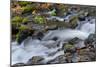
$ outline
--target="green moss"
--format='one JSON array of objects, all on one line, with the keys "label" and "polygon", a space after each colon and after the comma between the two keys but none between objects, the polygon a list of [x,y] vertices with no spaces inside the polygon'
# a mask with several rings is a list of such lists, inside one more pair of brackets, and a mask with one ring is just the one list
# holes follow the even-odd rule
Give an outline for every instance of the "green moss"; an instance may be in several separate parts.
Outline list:
[{"label": "green moss", "polygon": [[29,12],[32,11],[33,7],[31,5],[27,5],[27,6],[22,7],[23,13]]},{"label": "green moss", "polygon": [[72,16],[69,22],[71,23],[69,24],[71,28],[75,28],[77,25],[78,17],[76,16]]},{"label": "green moss", "polygon": [[21,31],[28,29],[28,27],[23,25],[22,24],[19,28],[20,32]]},{"label": "green moss", "polygon": [[18,32],[16,35],[16,40],[18,43],[19,37],[20,36]]},{"label": "green moss", "polygon": [[17,21],[19,23],[20,21],[21,23],[23,18],[19,16],[14,16],[16,17],[13,17],[11,21],[16,23]]},{"label": "green moss", "polygon": [[22,22],[24,22],[22,23],[28,22],[28,18],[23,18]]},{"label": "green moss", "polygon": [[18,5],[25,6],[32,3],[33,2],[21,1],[17,3],[20,4]]},{"label": "green moss", "polygon": [[70,49],[74,48],[74,46],[70,44],[65,44],[64,49]]},{"label": "green moss", "polygon": [[34,19],[36,23],[40,24],[44,24],[45,22],[45,18],[41,16],[36,16]]}]

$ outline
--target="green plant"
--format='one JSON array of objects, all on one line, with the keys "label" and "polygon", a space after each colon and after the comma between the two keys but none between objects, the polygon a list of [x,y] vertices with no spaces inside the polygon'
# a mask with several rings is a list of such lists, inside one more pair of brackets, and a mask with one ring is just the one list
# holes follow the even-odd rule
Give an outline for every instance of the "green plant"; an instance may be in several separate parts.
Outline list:
[{"label": "green plant", "polygon": [[28,22],[28,18],[23,18],[22,22],[25,23],[23,22]]},{"label": "green plant", "polygon": [[22,24],[19,28],[20,32],[21,31],[28,29],[28,27],[23,25]]},{"label": "green plant", "polygon": [[17,23],[22,22],[23,18],[19,16],[14,16],[16,17],[13,17],[11,21],[14,23]]},{"label": "green plant", "polygon": [[20,36],[18,32],[16,35],[16,40],[18,43],[19,36]]},{"label": "green plant", "polygon": [[33,2],[21,1],[17,3],[20,4],[18,5],[25,6],[32,3]]},{"label": "green plant", "polygon": [[26,5],[28,6],[25,6],[21,8],[23,10],[23,14],[24,13],[32,11],[33,7],[30,5]]},{"label": "green plant", "polygon": [[34,18],[36,23],[42,24],[45,23],[45,18],[41,16],[37,16]]}]

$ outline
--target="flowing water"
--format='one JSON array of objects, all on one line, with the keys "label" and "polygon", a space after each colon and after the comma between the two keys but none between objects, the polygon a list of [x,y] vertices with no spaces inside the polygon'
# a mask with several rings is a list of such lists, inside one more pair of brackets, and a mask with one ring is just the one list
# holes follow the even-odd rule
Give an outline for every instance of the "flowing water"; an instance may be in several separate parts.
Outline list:
[{"label": "flowing water", "polygon": [[[77,29],[72,29],[56,30],[48,31],[42,39],[43,40],[33,39],[31,38],[33,37],[29,37],[22,42],[21,44],[17,44],[17,42],[12,42],[11,44],[12,48],[11,52],[12,50],[12,65],[16,64],[17,63],[22,63],[27,64],[30,59],[34,56],[39,56],[43,58],[45,58],[40,62],[45,64],[49,61],[52,60],[61,55],[64,55],[64,50],[62,48],[64,42],[72,39],[76,37],[82,40],[83,42],[87,37],[88,39],[88,37],[91,33],[95,33],[95,20],[94,18],[89,21],[85,20],[86,21],[79,21],[79,23],[77,27],[75,28]],[[57,17],[57,19],[62,20],[60,21],[64,20]],[[55,38],[56,36],[57,40],[53,40],[53,38]],[[60,49],[62,50],[59,50]],[[50,55],[51,54],[53,55]]]}]

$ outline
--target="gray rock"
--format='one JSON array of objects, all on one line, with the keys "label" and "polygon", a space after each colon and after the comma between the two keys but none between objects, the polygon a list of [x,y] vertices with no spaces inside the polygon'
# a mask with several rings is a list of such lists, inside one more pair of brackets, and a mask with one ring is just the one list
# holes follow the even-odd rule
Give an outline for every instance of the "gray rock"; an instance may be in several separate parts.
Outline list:
[{"label": "gray rock", "polygon": [[66,63],[66,57],[63,55],[61,55],[55,58],[55,59],[48,62],[48,64],[52,64],[59,63]]},{"label": "gray rock", "polygon": [[41,64],[41,61],[45,58],[43,58],[39,56],[33,56],[35,57],[31,57],[33,58],[29,60],[27,64],[29,65],[40,64]]},{"label": "gray rock", "polygon": [[96,34],[90,34],[86,40],[85,39],[85,44],[88,46],[93,46],[95,49],[96,45]]}]

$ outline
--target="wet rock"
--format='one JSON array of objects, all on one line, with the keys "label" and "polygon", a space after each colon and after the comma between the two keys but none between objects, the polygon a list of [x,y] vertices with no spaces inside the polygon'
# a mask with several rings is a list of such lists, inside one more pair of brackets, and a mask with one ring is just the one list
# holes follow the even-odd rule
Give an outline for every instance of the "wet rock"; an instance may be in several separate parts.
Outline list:
[{"label": "wet rock", "polygon": [[41,32],[39,31],[35,31],[33,35],[32,36],[33,39],[37,39],[41,40],[42,39],[44,35],[42,31]]},{"label": "wet rock", "polygon": [[13,30],[12,35],[14,34],[17,34],[19,31],[18,27],[15,26],[17,25],[12,25],[12,32]]},{"label": "wet rock", "polygon": [[74,44],[77,49],[85,48],[86,46],[84,43],[84,41],[79,41],[78,43]]},{"label": "wet rock", "polygon": [[77,63],[80,59],[78,55],[78,53],[74,53],[72,56],[72,62],[76,63],[76,61]]},{"label": "wet rock", "polygon": [[76,27],[78,24],[78,17],[76,16],[72,16],[69,21],[69,23],[67,23],[68,27],[71,28],[76,28]]},{"label": "wet rock", "polygon": [[51,26],[47,26],[46,25],[45,30],[54,30],[58,29],[57,25],[49,25]]},{"label": "wet rock", "polygon": [[[51,48],[56,48],[58,44],[57,42],[53,40],[48,40],[50,41],[46,40],[48,41],[43,41],[42,44],[46,47],[50,49]],[[46,42],[48,43],[45,43]],[[54,53],[55,53],[55,52],[54,51]]]},{"label": "wet rock", "polygon": [[65,53],[68,52],[74,53],[75,51],[75,46],[71,44],[65,43],[63,46],[64,51]]},{"label": "wet rock", "polygon": [[45,26],[44,25],[34,24],[33,23],[32,28],[35,30],[40,30],[40,31],[45,29]]},{"label": "wet rock", "polygon": [[71,63],[72,61],[72,57],[73,57],[72,53],[68,52],[66,52],[65,55],[66,59],[65,59],[67,63]]},{"label": "wet rock", "polygon": [[86,55],[82,56],[79,56],[80,59],[79,62],[86,62],[91,61],[89,57]]},{"label": "wet rock", "polygon": [[56,9],[56,16],[62,16],[66,15],[66,13],[68,10],[68,6],[67,6],[63,4],[55,4],[51,7],[54,9]]},{"label": "wet rock", "polygon": [[76,37],[68,41],[68,43],[73,44],[75,44],[79,42],[80,40],[80,39]]},{"label": "wet rock", "polygon": [[31,57],[33,58],[29,60],[27,64],[29,65],[34,64],[32,65],[37,64],[41,64],[41,61],[45,58],[43,58],[39,56],[33,56],[35,57]]},{"label": "wet rock", "polygon": [[55,59],[48,62],[47,64],[51,64],[60,63],[66,63],[66,57],[63,55],[61,55],[55,58]]},{"label": "wet rock", "polygon": [[88,48],[86,49],[81,49],[79,52],[79,56],[80,60],[78,61],[82,62],[93,61],[97,60],[96,59],[96,53],[92,51],[91,52]]},{"label": "wet rock", "polygon": [[96,47],[96,35],[94,34],[90,34],[86,40],[85,39],[85,43],[87,46],[91,46]]},{"label": "wet rock", "polygon": [[76,37],[77,38],[73,38],[73,39],[69,41],[69,43],[74,45],[76,49],[77,48],[78,49],[86,47],[84,43],[84,41],[83,41]]},{"label": "wet rock", "polygon": [[26,65],[22,63],[18,63],[11,66],[12,67],[18,67]]},{"label": "wet rock", "polygon": [[77,13],[78,12],[80,8],[77,6],[71,6],[68,10],[68,12],[72,13],[70,14]]},{"label": "wet rock", "polygon": [[25,30],[21,31],[17,34],[16,39],[19,44],[21,44],[21,42],[27,38],[27,37],[32,35],[33,34],[33,30]]},{"label": "wet rock", "polygon": [[81,16],[77,18],[79,19],[77,20],[81,21],[85,21],[86,17],[85,16]]},{"label": "wet rock", "polygon": [[57,41],[58,39],[58,37],[55,37],[51,40]]}]

